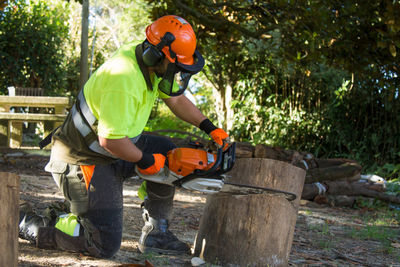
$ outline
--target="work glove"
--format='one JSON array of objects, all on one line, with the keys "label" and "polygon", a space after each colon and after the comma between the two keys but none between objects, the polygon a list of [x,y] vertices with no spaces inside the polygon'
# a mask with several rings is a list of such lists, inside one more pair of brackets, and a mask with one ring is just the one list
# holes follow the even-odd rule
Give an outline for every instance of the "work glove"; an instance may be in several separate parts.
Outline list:
[{"label": "work glove", "polygon": [[229,136],[223,129],[219,128],[218,128],[208,119],[204,119],[200,124],[199,128],[205,132],[209,135],[210,135],[213,140],[219,147],[223,147],[223,149],[227,149],[229,141]]},{"label": "work glove", "polygon": [[218,128],[209,133],[212,139],[213,139],[215,143],[219,145],[221,148],[223,145],[225,150],[228,145],[228,140],[227,140],[229,136],[223,129],[219,128]]},{"label": "work glove", "polygon": [[142,159],[136,163],[138,168],[137,168],[139,172],[145,175],[152,175],[157,174],[161,170],[163,169],[165,164],[166,158],[164,155],[160,154],[155,154],[143,153]]}]

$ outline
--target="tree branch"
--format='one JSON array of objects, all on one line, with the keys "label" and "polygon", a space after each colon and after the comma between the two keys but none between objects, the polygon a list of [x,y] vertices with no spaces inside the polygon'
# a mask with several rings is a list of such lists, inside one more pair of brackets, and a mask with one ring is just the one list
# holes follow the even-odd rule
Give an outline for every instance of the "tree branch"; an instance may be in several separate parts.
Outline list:
[{"label": "tree branch", "polygon": [[174,4],[179,8],[183,9],[184,10],[191,15],[197,18],[201,23],[209,26],[212,28],[220,28],[218,29],[224,28],[224,26],[232,27],[249,37],[255,38],[257,39],[261,37],[267,31],[251,31],[235,23],[215,17],[215,16],[211,19],[208,17],[195,10],[184,4],[181,1],[177,0],[173,0]]}]

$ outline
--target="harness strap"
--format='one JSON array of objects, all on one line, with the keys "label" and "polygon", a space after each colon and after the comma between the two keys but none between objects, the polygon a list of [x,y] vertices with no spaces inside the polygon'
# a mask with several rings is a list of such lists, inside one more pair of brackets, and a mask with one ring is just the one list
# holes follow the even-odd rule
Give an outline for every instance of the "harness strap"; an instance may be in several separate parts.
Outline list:
[{"label": "harness strap", "polygon": [[[97,120],[90,109],[86,101],[82,89],[77,97],[77,101],[71,110],[73,121],[76,128],[84,138],[86,143],[91,150],[100,154],[116,159],[117,158],[107,151],[102,147],[100,145],[98,141],[98,136],[92,128],[92,126]],[[140,139],[140,135],[130,139],[134,144]]]},{"label": "harness strap", "polygon": [[[78,95],[75,103],[70,110],[70,114],[72,118],[73,123],[75,127],[84,139],[89,149],[95,152],[106,156],[115,159],[117,158],[102,147],[101,147],[98,141],[98,137],[92,127],[97,120],[93,113],[91,111],[85,99],[82,88]],[[41,141],[38,143],[41,149],[50,144],[53,135],[59,127],[55,129]],[[140,139],[140,135],[130,139],[134,144]]]},{"label": "harness strap", "polygon": [[96,118],[90,109],[84,97],[83,88],[79,93],[77,97],[78,102],[81,113],[85,119],[88,124],[92,126],[97,120]]},{"label": "harness strap", "polygon": [[85,140],[86,144],[88,145],[89,149],[95,152],[115,159],[117,158],[100,146],[97,135],[94,131],[91,126],[96,122],[96,118],[91,111],[87,104],[83,94],[83,90],[82,89],[78,95],[77,100],[70,112],[71,112],[72,120],[76,128]]},{"label": "harness strap", "polygon": [[43,139],[39,142],[39,146],[41,150],[42,149],[51,143],[52,137],[54,133],[55,133],[57,129],[61,127],[62,126],[58,126]]}]

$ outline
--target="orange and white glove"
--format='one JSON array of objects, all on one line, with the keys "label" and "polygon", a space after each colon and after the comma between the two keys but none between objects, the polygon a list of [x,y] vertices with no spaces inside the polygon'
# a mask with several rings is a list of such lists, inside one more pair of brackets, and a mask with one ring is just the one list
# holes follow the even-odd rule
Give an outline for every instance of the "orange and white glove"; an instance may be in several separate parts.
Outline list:
[{"label": "orange and white glove", "polygon": [[208,119],[204,119],[200,124],[199,128],[211,136],[211,137],[216,144],[221,147],[222,147],[223,145],[225,150],[228,146],[228,142],[229,136],[223,129],[219,128],[218,128]]},{"label": "orange and white glove", "polygon": [[163,169],[165,164],[166,158],[164,155],[160,154],[153,154],[143,153],[142,159],[141,160],[137,162],[138,170],[141,173],[145,175],[150,175],[157,174],[162,169]]}]

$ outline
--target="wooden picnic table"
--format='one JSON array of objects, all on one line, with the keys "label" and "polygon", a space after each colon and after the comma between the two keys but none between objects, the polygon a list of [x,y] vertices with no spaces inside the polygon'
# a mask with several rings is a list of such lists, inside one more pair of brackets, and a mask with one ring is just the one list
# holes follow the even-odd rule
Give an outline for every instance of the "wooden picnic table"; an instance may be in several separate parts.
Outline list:
[{"label": "wooden picnic table", "polygon": [[[51,132],[54,128],[61,124],[66,117],[68,108],[72,105],[69,97],[32,96],[0,96],[0,146],[6,146],[14,148],[20,147],[22,143],[22,122],[35,122],[44,124],[44,134],[45,136]],[[16,108],[17,107],[41,108],[39,113],[15,113],[12,108]]]}]

